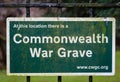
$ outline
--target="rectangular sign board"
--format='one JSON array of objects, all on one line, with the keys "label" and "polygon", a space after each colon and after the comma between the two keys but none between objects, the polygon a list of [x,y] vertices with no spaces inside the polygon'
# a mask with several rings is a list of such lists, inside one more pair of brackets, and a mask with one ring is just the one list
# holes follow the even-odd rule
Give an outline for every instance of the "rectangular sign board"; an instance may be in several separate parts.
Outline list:
[{"label": "rectangular sign board", "polygon": [[80,75],[114,75],[115,73],[115,19],[113,18],[59,18],[56,17],[52,18],[46,18],[43,17],[39,18],[7,18],[7,74],[10,75],[19,75],[30,76],[34,75],[49,76],[54,76],[61,75],[59,76],[67,75],[65,76],[75,75],[73,76]]}]

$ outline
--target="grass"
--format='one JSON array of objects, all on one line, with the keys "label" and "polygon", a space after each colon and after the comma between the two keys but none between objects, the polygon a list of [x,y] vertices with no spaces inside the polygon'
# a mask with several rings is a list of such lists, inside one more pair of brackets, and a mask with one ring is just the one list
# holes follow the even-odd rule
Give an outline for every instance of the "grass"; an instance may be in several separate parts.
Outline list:
[{"label": "grass", "polygon": [[[93,78],[93,82],[120,82],[119,80],[120,78],[120,51],[116,51],[116,66],[115,71],[116,71],[114,76],[94,76]],[[26,82],[26,77],[24,76],[7,76],[6,74],[6,70],[0,70],[0,82]],[[88,76],[63,76],[62,78],[62,82],[88,82]],[[57,82],[57,76],[44,76],[46,77],[40,76],[32,76],[31,78],[31,82]]]}]

